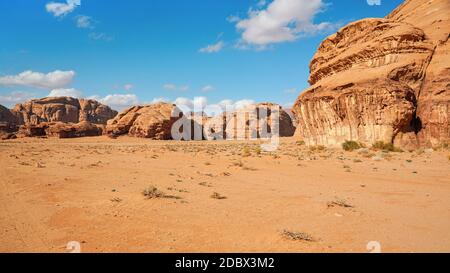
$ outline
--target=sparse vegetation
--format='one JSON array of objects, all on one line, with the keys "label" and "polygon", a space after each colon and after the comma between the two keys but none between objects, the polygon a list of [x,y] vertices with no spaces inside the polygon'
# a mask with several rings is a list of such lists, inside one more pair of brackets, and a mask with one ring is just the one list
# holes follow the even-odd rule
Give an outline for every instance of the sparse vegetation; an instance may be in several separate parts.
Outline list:
[{"label": "sparse vegetation", "polygon": [[392,152],[402,152],[404,151],[396,147],[391,143],[386,143],[382,141],[377,141],[379,142],[375,142],[372,146],[372,148],[376,150],[380,150]]},{"label": "sparse vegetation", "polygon": [[167,198],[176,199],[180,199],[180,197],[169,195],[168,195],[163,192],[159,190],[155,187],[153,186],[149,186],[149,187],[143,190],[142,193],[147,199]]},{"label": "sparse vegetation", "polygon": [[346,151],[352,151],[357,150],[363,148],[363,145],[362,147],[361,143],[354,141],[350,141],[346,140],[342,145],[342,148]]},{"label": "sparse vegetation", "polygon": [[249,147],[247,146],[245,146],[242,151],[242,155],[243,157],[247,157],[251,156],[251,152]]},{"label": "sparse vegetation", "polygon": [[320,152],[326,150],[326,147],[322,145],[317,145],[315,146],[310,146],[309,149],[312,153],[313,152],[317,151]]},{"label": "sparse vegetation", "polygon": [[305,141],[301,140],[302,141],[297,141],[296,144],[300,146],[304,146],[306,144]]},{"label": "sparse vegetation", "polygon": [[228,198],[224,196],[223,196],[220,194],[216,192],[214,192],[210,197],[214,199],[218,199],[220,200]]},{"label": "sparse vegetation", "polygon": [[310,235],[306,233],[300,232],[296,232],[285,230],[282,233],[283,236],[291,240],[298,241],[306,241],[311,242],[315,241],[313,237]]},{"label": "sparse vegetation", "polygon": [[338,198],[336,198],[336,200],[329,202],[327,204],[328,207],[333,207],[337,206],[345,208],[353,208],[353,205],[349,204],[346,200]]}]

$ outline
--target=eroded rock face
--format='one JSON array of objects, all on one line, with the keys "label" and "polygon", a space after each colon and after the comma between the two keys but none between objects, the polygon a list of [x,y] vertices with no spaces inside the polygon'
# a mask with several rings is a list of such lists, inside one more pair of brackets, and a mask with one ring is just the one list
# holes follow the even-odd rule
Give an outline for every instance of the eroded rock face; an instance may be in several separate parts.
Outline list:
[{"label": "eroded rock face", "polygon": [[[225,113],[207,120],[205,127],[205,134],[207,139],[249,139],[266,138],[270,137],[272,133],[275,133],[275,126],[278,127],[278,133],[280,137],[285,137],[292,136],[295,131],[291,117],[279,105],[271,103],[262,103],[249,106],[231,113]],[[276,114],[272,111],[277,111],[277,116]],[[276,125],[272,122],[277,122],[277,125]]]},{"label": "eroded rock face", "polygon": [[60,122],[69,123],[90,122],[96,124],[105,124],[110,119],[114,118],[117,114],[117,112],[102,104],[94,100],[78,99],[67,97],[58,97],[56,98],[47,98],[32,100],[25,103],[16,105],[12,111],[17,113],[21,124],[38,124],[42,122]]},{"label": "eroded rock face", "polygon": [[17,116],[10,110],[5,107],[1,105],[0,106],[0,131],[9,132],[13,132],[17,130],[18,120]]},{"label": "eroded rock face", "polygon": [[450,67],[448,38],[449,34],[449,27],[450,2],[446,0],[422,1],[418,0],[408,0],[386,18],[360,20],[348,25],[323,41],[310,64],[310,87],[299,96],[292,110],[298,121],[296,134],[310,145],[339,145],[346,140],[356,140],[369,145],[377,141],[390,142],[405,148],[412,149],[421,146],[430,146],[438,142],[450,139],[449,75]]},{"label": "eroded rock face", "polygon": [[134,106],[125,110],[113,119],[109,121],[106,127],[106,133],[109,135],[116,136],[128,134],[130,136],[160,140],[168,140],[172,139],[171,132],[172,126],[182,115],[174,117],[171,115],[175,112],[180,114],[181,112],[175,105],[166,103],[160,103],[144,106]]}]

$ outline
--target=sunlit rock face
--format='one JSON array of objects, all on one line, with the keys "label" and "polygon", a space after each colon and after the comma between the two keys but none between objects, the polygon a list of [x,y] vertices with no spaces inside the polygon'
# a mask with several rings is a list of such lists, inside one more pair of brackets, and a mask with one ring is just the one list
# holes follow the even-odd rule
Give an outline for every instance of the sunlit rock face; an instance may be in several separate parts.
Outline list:
[{"label": "sunlit rock face", "polygon": [[443,0],[425,1],[411,0],[406,2],[385,18],[370,18],[351,23],[323,41],[311,62],[309,82],[312,85],[299,96],[292,110],[298,122],[296,134],[310,145],[321,145],[336,146],[347,140],[356,140],[369,145],[377,141],[389,142],[405,148],[416,148],[420,146],[430,146],[450,139],[449,123],[450,97],[449,78],[450,67],[448,38],[449,28],[450,1]]}]

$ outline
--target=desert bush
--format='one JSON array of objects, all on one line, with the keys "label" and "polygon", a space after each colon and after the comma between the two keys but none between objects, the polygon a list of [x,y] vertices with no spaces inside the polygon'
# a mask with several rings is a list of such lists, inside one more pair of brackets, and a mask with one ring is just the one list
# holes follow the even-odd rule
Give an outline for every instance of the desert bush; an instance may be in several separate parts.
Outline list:
[{"label": "desert bush", "polygon": [[318,152],[323,151],[327,148],[325,146],[321,145],[318,145],[314,146],[310,146],[309,150],[313,152],[315,151],[320,151]]},{"label": "desert bush", "polygon": [[296,232],[285,230],[282,233],[283,236],[289,239],[296,241],[306,241],[313,242],[314,240],[314,238],[310,235],[306,233],[300,232]]},{"label": "desert bush", "polygon": [[404,151],[396,147],[391,143],[386,143],[382,141],[377,141],[379,142],[375,142],[372,146],[372,148],[376,150],[380,150],[392,152],[402,152]]},{"label": "desert bush", "polygon": [[223,196],[216,192],[214,192],[210,197],[214,199],[218,199],[220,200],[228,198],[224,196]]},{"label": "desert bush", "polygon": [[142,193],[147,199],[166,198],[180,199],[180,197],[169,195],[168,195],[163,192],[159,190],[155,187],[153,186],[149,186],[149,187],[143,190]]},{"label": "desert bush", "polygon": [[244,147],[242,151],[242,155],[243,157],[247,157],[251,156],[251,152],[249,147],[247,146],[245,147]]},{"label": "desert bush", "polygon": [[297,141],[296,144],[300,146],[302,146],[306,144],[305,141],[301,140],[302,141]]},{"label": "desert bush", "polygon": [[161,198],[165,196],[165,194],[157,189],[157,188],[153,186],[149,186],[149,187],[143,190],[142,193],[146,198],[150,199],[157,198]]},{"label": "desert bush", "polygon": [[358,142],[354,141],[350,141],[346,140],[342,145],[342,148],[346,151],[352,151],[357,150],[362,148],[362,145]]}]

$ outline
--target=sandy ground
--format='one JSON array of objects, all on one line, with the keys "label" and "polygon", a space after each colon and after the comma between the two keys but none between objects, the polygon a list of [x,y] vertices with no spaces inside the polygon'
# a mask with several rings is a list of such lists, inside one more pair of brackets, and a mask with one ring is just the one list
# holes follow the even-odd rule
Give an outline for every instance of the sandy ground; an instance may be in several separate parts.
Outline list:
[{"label": "sandy ground", "polygon": [[[372,151],[358,152],[346,152],[338,150],[313,151],[296,143],[294,139],[284,139],[276,154],[259,153],[257,142],[167,142],[128,138],[111,139],[103,137],[67,140],[49,139],[25,139],[0,142],[0,252],[68,252],[66,246],[69,241],[81,242],[81,252],[368,252],[367,245],[370,241],[380,242],[382,252],[450,252],[450,161],[447,157],[450,152],[396,153],[373,155]],[[152,185],[171,198],[146,199],[141,191]],[[284,232],[303,233],[303,237],[313,241],[297,240],[287,236]],[[215,192],[226,199],[211,198]]]}]

